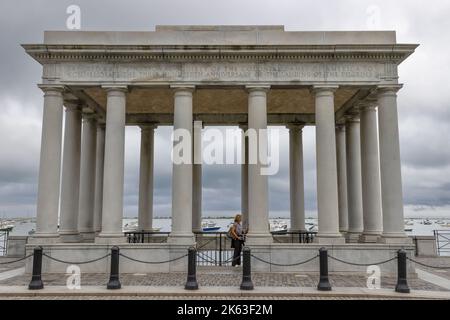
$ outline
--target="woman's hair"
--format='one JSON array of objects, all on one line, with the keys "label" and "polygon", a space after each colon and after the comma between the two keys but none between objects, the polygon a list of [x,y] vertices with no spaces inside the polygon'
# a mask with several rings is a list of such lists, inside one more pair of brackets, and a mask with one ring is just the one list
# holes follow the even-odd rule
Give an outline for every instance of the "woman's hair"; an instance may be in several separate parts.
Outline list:
[{"label": "woman's hair", "polygon": [[236,214],[235,219],[234,217],[234,222],[238,222],[238,216],[240,218],[243,216],[240,214]]}]

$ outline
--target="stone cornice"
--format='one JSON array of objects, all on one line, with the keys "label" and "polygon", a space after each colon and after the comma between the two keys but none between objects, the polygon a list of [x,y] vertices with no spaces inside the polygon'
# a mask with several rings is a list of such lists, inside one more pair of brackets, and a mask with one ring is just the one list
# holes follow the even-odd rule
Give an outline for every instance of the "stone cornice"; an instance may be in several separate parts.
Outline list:
[{"label": "stone cornice", "polygon": [[260,46],[219,46],[215,45],[197,46],[149,46],[121,45],[48,45],[38,44],[36,45],[22,45],[27,53],[42,64],[51,62],[92,61],[193,61],[250,60],[313,61],[328,60],[366,60],[387,61],[398,64],[414,52],[417,45],[402,44],[388,45],[288,45],[274,46],[270,45]]}]

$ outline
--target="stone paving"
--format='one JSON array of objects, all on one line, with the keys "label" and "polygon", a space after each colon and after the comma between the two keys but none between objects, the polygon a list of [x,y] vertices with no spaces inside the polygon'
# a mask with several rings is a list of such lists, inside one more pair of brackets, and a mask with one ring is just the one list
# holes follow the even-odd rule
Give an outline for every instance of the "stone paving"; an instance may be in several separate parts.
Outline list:
[{"label": "stone paving", "polygon": [[[313,288],[317,286],[318,280],[318,274],[295,273],[252,273],[252,279],[255,286],[262,287],[308,287]],[[198,267],[197,279],[200,286],[235,287],[239,287],[241,280],[242,272],[242,268],[221,267],[223,268],[209,267]],[[151,274],[122,274],[120,277],[123,286],[183,286],[186,281],[186,273],[153,273]],[[340,274],[330,274],[330,281],[333,287],[366,287],[367,276],[362,275]],[[106,285],[109,275],[105,274],[82,274],[81,281],[81,285],[92,286],[99,286]],[[446,289],[417,278],[410,278],[408,282],[411,289],[415,290],[446,291]],[[67,279],[67,275],[61,274],[48,274],[43,276],[44,283],[48,286],[62,286],[66,284]],[[0,286],[27,286],[30,280],[30,275],[22,275],[0,281]],[[450,258],[418,258],[415,260],[428,264],[438,266],[450,266]],[[382,277],[381,282],[381,288],[394,289],[397,280],[395,276]],[[450,270],[439,270],[421,267],[421,269],[426,270],[440,276],[445,277],[450,279]],[[24,261],[8,265],[0,265],[0,272],[22,267],[24,266]],[[0,263],[8,260],[1,258]]]}]

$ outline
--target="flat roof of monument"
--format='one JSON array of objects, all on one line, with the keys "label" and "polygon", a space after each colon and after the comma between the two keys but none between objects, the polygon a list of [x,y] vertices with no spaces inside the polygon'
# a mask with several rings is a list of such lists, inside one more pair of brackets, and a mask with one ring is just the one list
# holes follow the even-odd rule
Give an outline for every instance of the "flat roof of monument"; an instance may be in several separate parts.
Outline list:
[{"label": "flat roof of monument", "polygon": [[274,45],[383,45],[396,44],[396,31],[285,31],[284,26],[272,26],[268,25],[256,26],[240,26],[236,25],[222,26],[191,26],[157,25],[154,31],[123,32],[109,31],[45,31],[44,36],[44,44],[51,45],[245,45],[249,46]]}]

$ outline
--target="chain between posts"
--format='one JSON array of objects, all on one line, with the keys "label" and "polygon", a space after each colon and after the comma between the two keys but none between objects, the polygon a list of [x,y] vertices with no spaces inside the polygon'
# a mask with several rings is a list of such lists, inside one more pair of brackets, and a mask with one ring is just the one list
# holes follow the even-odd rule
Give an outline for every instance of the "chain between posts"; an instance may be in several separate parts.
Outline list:
[{"label": "chain between posts", "polygon": [[129,260],[140,263],[147,264],[161,264],[168,263],[183,259],[184,258],[188,256],[188,254],[186,254],[176,258],[164,261],[157,261],[159,262],[151,261],[145,261],[133,258],[132,258],[121,253],[119,255]]},{"label": "chain between posts", "polygon": [[255,256],[252,253],[251,256],[252,257],[261,262],[264,263],[275,266],[286,267],[296,266],[300,265],[305,264],[314,260],[318,258],[320,256],[318,255],[317,255],[309,259],[297,263],[289,264],[280,264],[267,261]]},{"label": "chain between posts", "polygon": [[330,255],[327,256],[331,259],[345,264],[357,266],[366,267],[374,265],[380,265],[388,263],[397,259],[397,257],[394,257],[390,259],[376,263],[355,263],[342,260],[337,258]]},{"label": "chain between posts", "polygon": [[446,267],[434,266],[428,265],[424,263],[417,261],[411,258],[407,257],[407,261],[408,260],[421,266],[430,268],[435,269],[450,270],[450,266]]},{"label": "chain between posts", "polygon": [[60,263],[74,265],[80,265],[87,264],[99,261],[109,257],[111,254],[109,253],[104,256],[94,259],[80,262],[76,262],[66,261],[52,257],[44,253],[42,255],[49,259]]},{"label": "chain between posts", "polygon": [[30,255],[24,257],[17,260],[4,262],[0,262],[0,265],[4,265],[11,264],[25,260],[35,255],[34,254],[33,252],[32,254],[28,254]]}]

